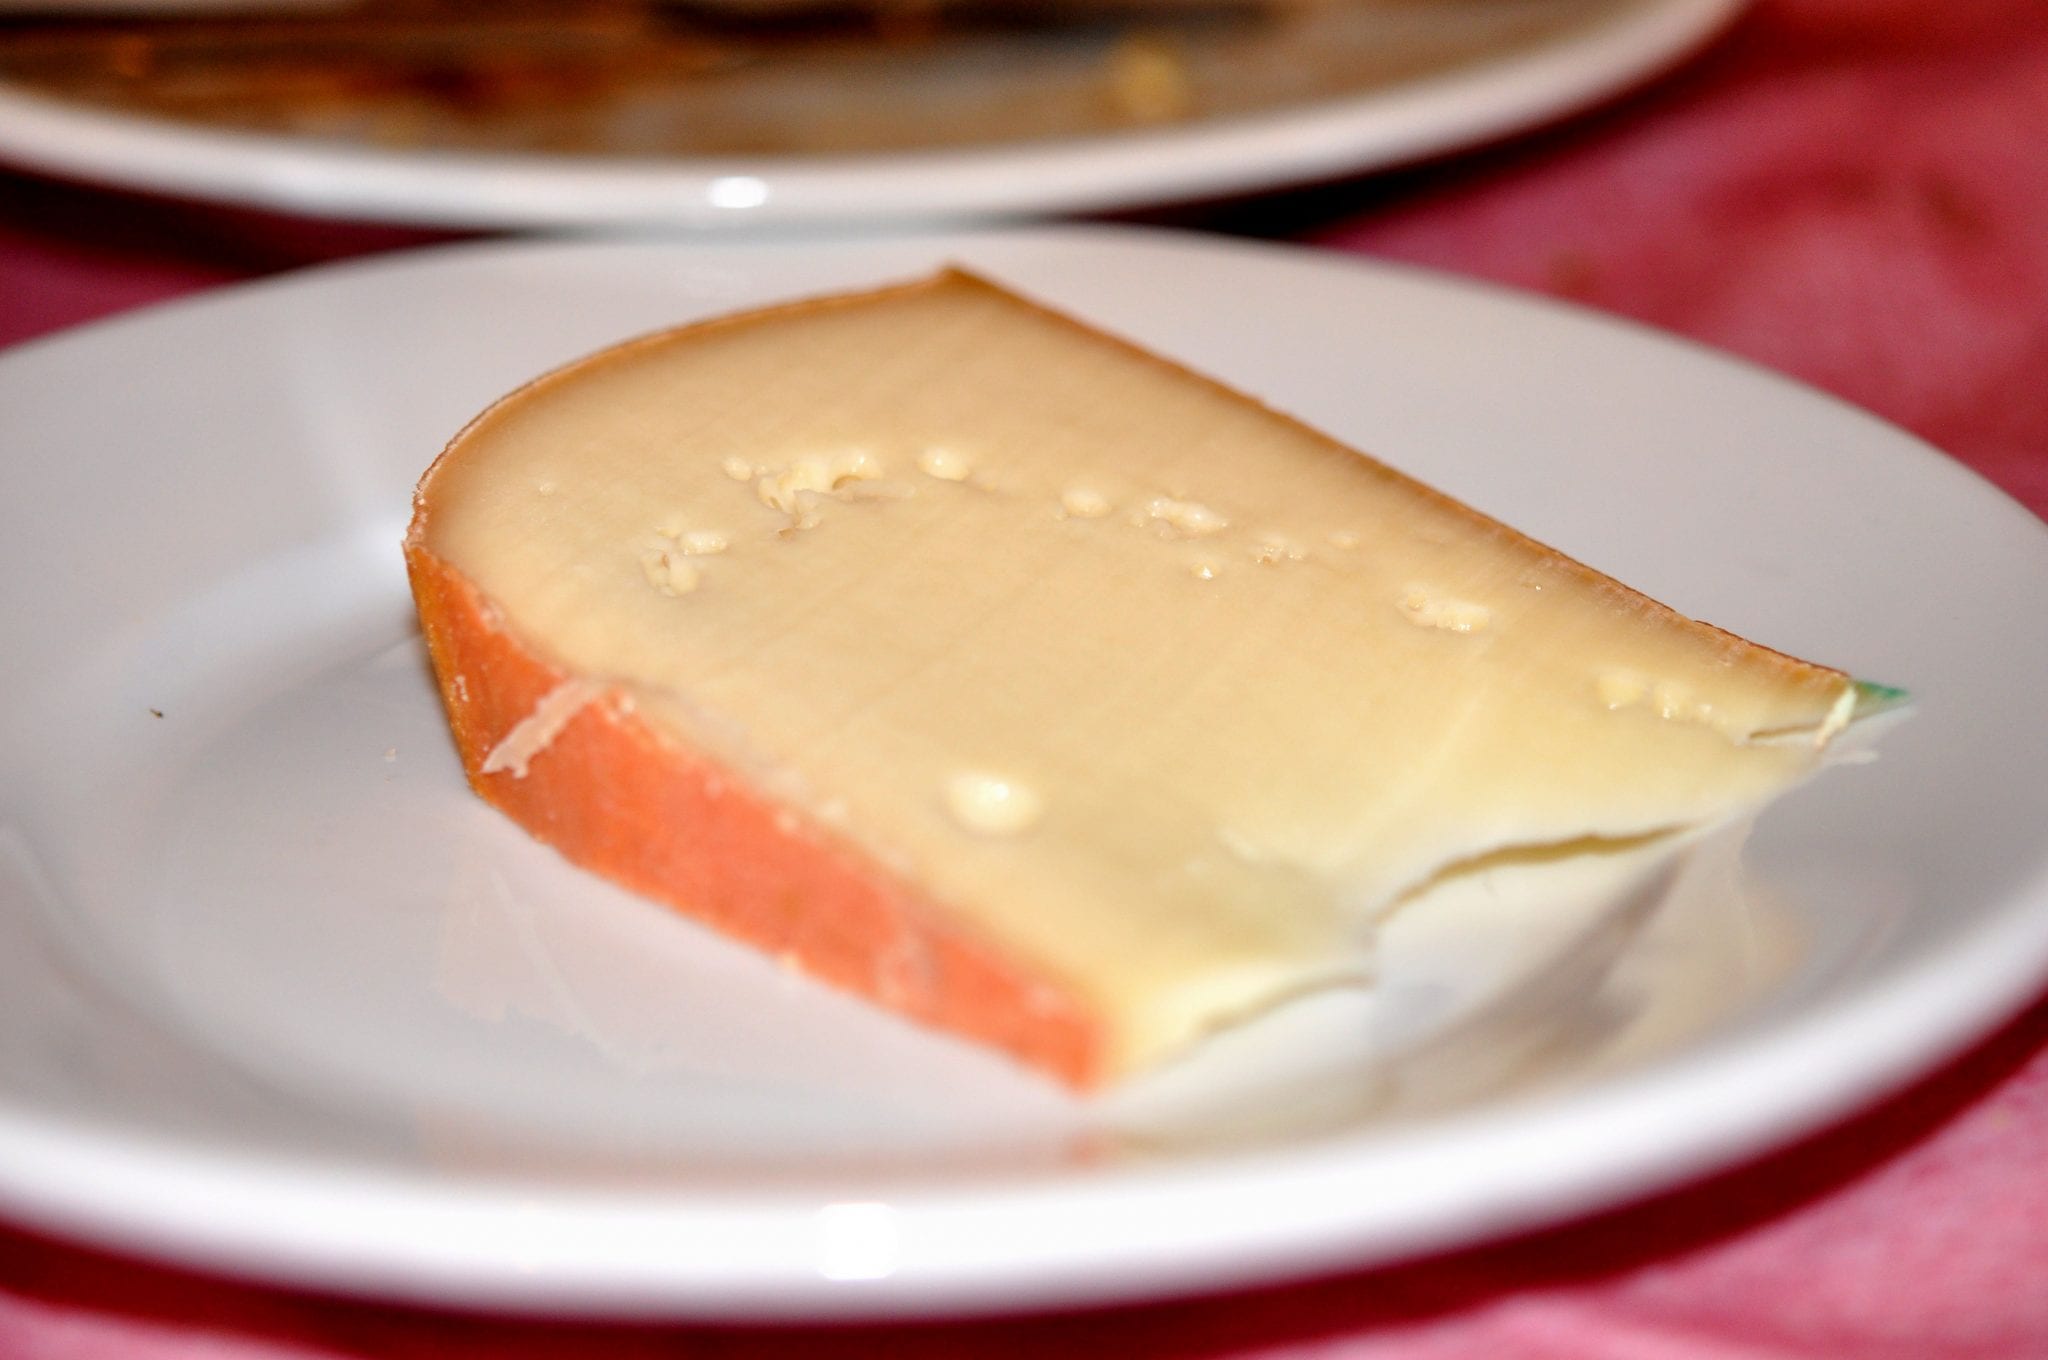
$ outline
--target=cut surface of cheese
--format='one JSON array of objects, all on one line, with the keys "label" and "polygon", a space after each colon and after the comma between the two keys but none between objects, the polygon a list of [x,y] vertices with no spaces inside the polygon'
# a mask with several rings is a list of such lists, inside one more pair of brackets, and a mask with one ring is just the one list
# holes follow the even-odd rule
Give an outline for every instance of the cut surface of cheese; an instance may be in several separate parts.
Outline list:
[{"label": "cut surface of cheese", "polygon": [[1440,875],[1494,856],[1676,833],[1749,811],[1806,775],[1855,702],[1849,679],[1692,621],[1247,398],[964,273],[757,312],[632,341],[534,381],[464,429],[422,481],[406,551],[456,741],[476,790],[574,860],[920,1020],[999,1046],[1071,1083],[1092,1086],[1161,1060],[1206,1031],[1307,989],[1364,976],[1373,922]]}]

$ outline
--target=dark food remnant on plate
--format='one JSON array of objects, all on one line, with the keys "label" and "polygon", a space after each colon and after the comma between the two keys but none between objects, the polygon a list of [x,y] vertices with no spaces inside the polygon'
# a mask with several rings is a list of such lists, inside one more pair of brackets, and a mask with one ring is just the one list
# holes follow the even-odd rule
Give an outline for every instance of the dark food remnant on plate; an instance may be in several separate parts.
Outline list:
[{"label": "dark food remnant on plate", "polygon": [[1574,36],[1631,8],[1626,0],[867,0],[358,0],[351,4],[197,14],[189,17],[0,20],[0,80],[47,96],[157,119],[358,146],[577,156],[857,154],[1085,137],[1279,111],[1351,98]]}]

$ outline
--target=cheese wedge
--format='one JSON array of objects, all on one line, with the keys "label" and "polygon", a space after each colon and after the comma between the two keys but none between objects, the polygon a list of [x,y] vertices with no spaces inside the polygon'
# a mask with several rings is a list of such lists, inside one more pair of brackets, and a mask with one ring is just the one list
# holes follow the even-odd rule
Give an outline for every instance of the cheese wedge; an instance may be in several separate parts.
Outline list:
[{"label": "cheese wedge", "polygon": [[501,401],[459,434],[421,482],[406,550],[417,602],[456,740],[475,791],[575,862],[921,1022],[1000,1048],[1078,1088],[1132,1073],[1292,994],[1362,976],[1375,920],[1449,872],[1502,855],[1563,853],[1696,828],[1751,810],[1806,775],[1856,703],[1851,680],[1695,622],[1247,398],[963,272],[754,313],[631,341],[545,376]]}]

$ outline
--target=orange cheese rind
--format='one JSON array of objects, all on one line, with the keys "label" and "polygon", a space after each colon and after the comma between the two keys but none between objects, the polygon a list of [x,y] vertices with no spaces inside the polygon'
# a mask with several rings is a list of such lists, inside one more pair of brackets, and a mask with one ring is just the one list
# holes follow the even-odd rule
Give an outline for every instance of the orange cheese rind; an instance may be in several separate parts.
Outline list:
[{"label": "orange cheese rind", "polygon": [[510,632],[469,582],[423,547],[415,531],[404,548],[409,578],[454,741],[472,790],[535,837],[586,869],[764,952],[809,976],[859,995],[918,1023],[994,1047],[1074,1088],[1097,1087],[1108,1074],[1104,1026],[1059,980],[1033,972],[948,921],[944,912],[795,810],[764,799],[712,760],[679,747],[607,696],[583,705],[521,769],[489,769],[491,752],[570,678]]}]

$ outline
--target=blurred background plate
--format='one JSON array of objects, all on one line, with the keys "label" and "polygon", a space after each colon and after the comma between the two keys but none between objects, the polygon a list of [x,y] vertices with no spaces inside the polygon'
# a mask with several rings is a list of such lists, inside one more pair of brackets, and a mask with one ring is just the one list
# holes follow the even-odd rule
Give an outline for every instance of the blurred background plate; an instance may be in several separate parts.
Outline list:
[{"label": "blurred background plate", "polygon": [[378,0],[260,10],[81,14],[75,4],[37,12],[0,8],[0,159],[59,177],[318,216],[466,228],[808,227],[1118,210],[1226,196],[1369,171],[1473,146],[1559,118],[1652,78],[1715,35],[1742,6],[1740,0],[670,0],[519,0],[496,6],[449,0]]}]

